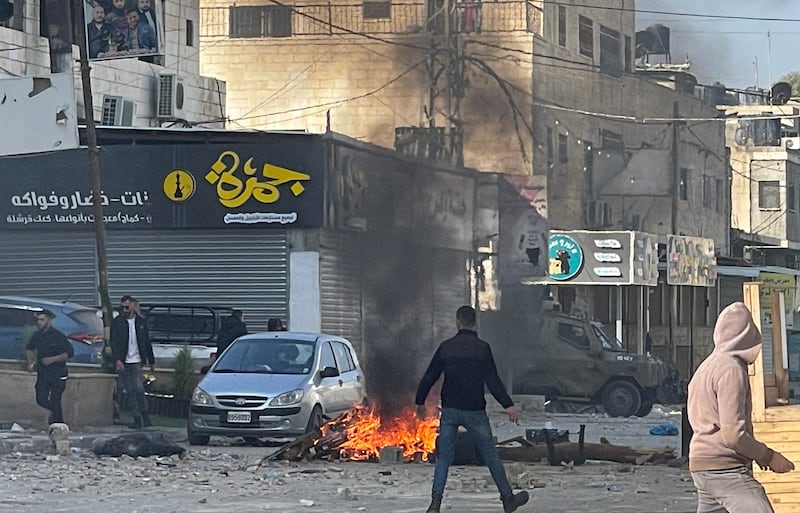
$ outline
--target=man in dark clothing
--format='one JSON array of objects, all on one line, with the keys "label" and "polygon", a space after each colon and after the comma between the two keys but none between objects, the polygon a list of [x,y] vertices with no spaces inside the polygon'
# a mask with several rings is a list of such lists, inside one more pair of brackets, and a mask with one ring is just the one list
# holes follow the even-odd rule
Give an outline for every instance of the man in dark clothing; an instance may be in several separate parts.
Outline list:
[{"label": "man in dark clothing", "polygon": [[129,397],[131,411],[134,417],[132,428],[137,429],[151,425],[146,403],[144,391],[144,380],[142,368],[144,364],[149,364],[151,372],[154,372],[155,360],[152,346],[149,338],[149,334],[145,320],[138,311],[138,302],[130,296],[126,295],[120,299],[120,315],[113,319],[110,329],[110,344],[115,368]]},{"label": "man in dark clothing", "polygon": [[220,356],[224,351],[235,339],[248,333],[246,325],[243,321],[243,312],[240,310],[233,310],[231,314],[228,318],[223,318],[221,324],[220,331],[217,338],[217,356]]},{"label": "man in dark clothing", "polygon": [[52,320],[56,315],[48,310],[43,310],[36,315],[38,331],[34,333],[26,346],[26,351],[29,371],[37,370],[37,380],[35,385],[36,399],[37,404],[51,412],[48,420],[49,424],[64,422],[61,404],[61,398],[65,389],[68,373],[66,361],[73,356],[73,348],[64,334],[52,327]]},{"label": "man in dark clothing", "polygon": [[505,513],[511,513],[529,501],[528,492],[524,491],[514,494],[494,444],[490,425],[485,409],[484,384],[506,411],[510,421],[516,422],[520,416],[520,411],[509,396],[498,374],[490,346],[478,337],[475,331],[476,315],[472,306],[462,306],[457,310],[456,320],[458,335],[441,343],[419,385],[415,402],[418,417],[424,418],[426,413],[424,403],[431,388],[443,372],[444,378],[441,393],[442,405],[432,492],[432,501],[426,513],[439,513],[449,469],[454,459],[458,427],[462,426],[473,436],[478,450],[490,472],[500,493]]},{"label": "man in dark clothing", "polygon": [[267,326],[267,331],[286,331],[280,318],[269,318]]}]

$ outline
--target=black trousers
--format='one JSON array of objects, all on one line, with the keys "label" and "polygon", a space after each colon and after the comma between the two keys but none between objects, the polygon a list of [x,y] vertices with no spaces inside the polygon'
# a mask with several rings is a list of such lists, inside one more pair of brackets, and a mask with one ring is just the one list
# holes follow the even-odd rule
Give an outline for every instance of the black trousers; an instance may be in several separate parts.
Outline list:
[{"label": "black trousers", "polygon": [[37,404],[51,412],[48,423],[64,423],[61,399],[66,386],[67,376],[53,375],[45,372],[37,374],[37,381],[35,385],[35,392]]}]

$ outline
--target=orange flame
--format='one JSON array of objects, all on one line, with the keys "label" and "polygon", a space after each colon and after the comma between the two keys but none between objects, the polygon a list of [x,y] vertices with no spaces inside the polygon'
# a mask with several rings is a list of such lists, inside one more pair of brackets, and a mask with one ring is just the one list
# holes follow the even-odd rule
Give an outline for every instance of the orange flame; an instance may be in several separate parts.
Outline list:
[{"label": "orange flame", "polygon": [[351,414],[335,423],[328,423],[322,426],[322,434],[326,435],[332,430],[341,430],[347,439],[338,446],[341,457],[359,461],[378,459],[382,448],[395,446],[402,449],[404,459],[408,461],[419,459],[427,461],[429,456],[434,452],[439,422],[438,418],[434,417],[423,420],[418,419],[413,408],[405,408],[395,417],[383,418],[373,409],[362,406],[356,406]]}]

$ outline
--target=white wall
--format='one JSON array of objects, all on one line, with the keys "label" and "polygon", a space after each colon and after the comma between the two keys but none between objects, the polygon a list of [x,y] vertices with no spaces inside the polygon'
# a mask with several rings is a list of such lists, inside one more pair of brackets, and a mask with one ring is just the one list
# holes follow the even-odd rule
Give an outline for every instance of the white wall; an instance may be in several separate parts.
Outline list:
[{"label": "white wall", "polygon": [[[185,88],[184,119],[190,124],[201,123],[204,128],[224,128],[226,88],[224,82],[199,75],[199,0],[153,0],[161,2],[164,27],[166,53],[163,58],[163,66],[132,59],[122,59],[115,61],[95,61],[91,65],[94,112],[95,121],[101,118],[104,95],[120,96],[135,102],[133,126],[161,126],[160,122],[154,118],[155,96],[155,85],[159,73],[174,73],[183,78]],[[50,73],[50,59],[47,39],[39,36],[39,2],[25,1],[23,31],[0,27],[0,78],[21,76],[46,75]],[[78,112],[83,112],[83,100],[79,68],[76,61],[73,71]],[[190,41],[186,40],[186,19],[194,22],[194,38]],[[74,60],[78,59],[78,49],[76,45],[73,49]]]},{"label": "white wall", "polygon": [[319,280],[319,252],[313,251],[290,252],[289,269],[290,273],[289,282],[290,286],[289,299],[289,330],[294,331],[320,332],[321,328],[321,302]]}]

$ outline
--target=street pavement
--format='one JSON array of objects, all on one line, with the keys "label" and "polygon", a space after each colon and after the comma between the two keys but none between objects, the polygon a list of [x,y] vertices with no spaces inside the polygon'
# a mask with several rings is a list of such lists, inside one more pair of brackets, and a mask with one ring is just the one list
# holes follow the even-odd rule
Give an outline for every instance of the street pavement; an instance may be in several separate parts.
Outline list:
[{"label": "street pavement", "polygon": [[[384,513],[423,512],[428,504],[433,465],[425,463],[387,464],[342,461],[264,462],[264,457],[279,448],[279,443],[253,448],[240,439],[213,438],[208,447],[188,447],[183,429],[152,427],[188,448],[184,457],[96,457],[89,449],[93,439],[131,431],[121,426],[71,433],[71,455],[53,456],[46,433],[0,431],[0,511],[29,512],[131,513],[204,512],[320,512],[341,513],[374,512]],[[582,512],[683,513],[695,510],[694,488],[687,470],[663,465],[634,465],[591,461],[581,466],[550,466],[542,462],[505,464],[514,487],[527,489],[532,495],[531,503],[518,511],[565,513]],[[549,427],[577,433],[579,424],[586,425],[586,441],[599,441],[602,436],[614,444],[647,447],[679,447],[679,436],[650,436],[649,429],[664,422],[681,423],[673,410],[658,407],[645,418],[613,419],[601,414],[551,414],[525,412],[519,424],[512,424],[494,408],[490,416],[498,440],[524,435],[526,429]],[[499,512],[503,510],[488,472],[484,467],[461,466],[452,468],[442,511]]]}]

